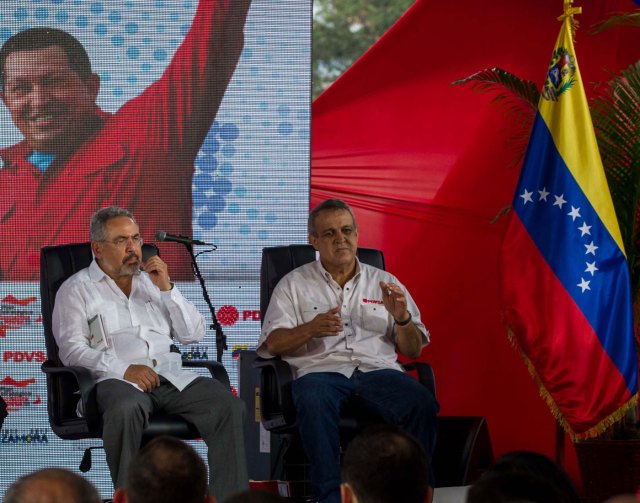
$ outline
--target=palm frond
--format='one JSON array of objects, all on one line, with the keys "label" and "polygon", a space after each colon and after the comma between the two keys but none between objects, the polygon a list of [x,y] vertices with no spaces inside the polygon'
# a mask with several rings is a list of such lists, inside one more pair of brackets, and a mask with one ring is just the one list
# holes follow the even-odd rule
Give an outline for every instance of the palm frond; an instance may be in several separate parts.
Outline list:
[{"label": "palm frond", "polygon": [[511,107],[510,111],[522,110],[522,108],[535,112],[537,108],[540,96],[540,93],[535,83],[531,81],[522,79],[507,71],[497,67],[481,70],[465,78],[454,81],[451,85],[469,84],[474,91],[479,92],[493,91],[498,93],[492,102],[505,106]]},{"label": "palm frond", "polygon": [[590,32],[592,34],[596,34],[607,29],[618,26],[640,26],[640,9],[629,12],[619,13],[613,15],[601,22],[594,24]]},{"label": "palm frond", "polygon": [[591,101],[591,112],[599,148],[612,197],[626,252],[631,273],[632,291],[637,292],[640,285],[640,61],[621,72],[620,76],[610,81],[605,92]]},{"label": "palm frond", "polygon": [[514,123],[506,142],[509,149],[515,151],[515,155],[509,164],[509,168],[521,163],[525,153],[540,97],[540,93],[535,83],[522,79],[507,71],[496,67],[482,70],[462,79],[455,81],[450,85],[469,84],[473,90],[479,93],[490,92],[496,92],[490,103],[505,110],[507,114],[513,117]]}]

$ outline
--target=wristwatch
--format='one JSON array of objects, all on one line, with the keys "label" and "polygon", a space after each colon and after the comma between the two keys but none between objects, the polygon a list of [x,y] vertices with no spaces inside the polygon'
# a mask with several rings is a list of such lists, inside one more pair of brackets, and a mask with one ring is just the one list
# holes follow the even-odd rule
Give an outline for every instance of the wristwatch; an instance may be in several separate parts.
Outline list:
[{"label": "wristwatch", "polygon": [[399,321],[394,318],[396,325],[401,326],[405,326],[412,321],[412,316],[410,312],[409,313],[409,317],[405,320]]}]

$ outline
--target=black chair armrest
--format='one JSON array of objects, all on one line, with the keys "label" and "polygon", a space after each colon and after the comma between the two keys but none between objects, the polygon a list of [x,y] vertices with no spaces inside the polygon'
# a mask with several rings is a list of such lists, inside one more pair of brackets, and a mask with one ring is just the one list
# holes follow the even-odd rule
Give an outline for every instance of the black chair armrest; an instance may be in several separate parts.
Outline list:
[{"label": "black chair armrest", "polygon": [[253,367],[261,369],[260,381],[261,385],[261,399],[260,403],[262,422],[266,430],[277,432],[285,432],[296,427],[296,412],[292,397],[291,388],[293,380],[293,372],[289,364],[279,358],[267,359],[258,357],[253,363]]},{"label": "black chair armrest", "polygon": [[[78,398],[81,403],[81,409],[84,411],[83,416],[86,420],[90,428],[98,428],[101,423],[101,418],[98,412],[95,397],[95,385],[94,380],[89,370],[83,367],[71,366],[63,366],[57,365],[49,360],[44,362],[41,366],[42,371],[49,376],[53,377],[72,376],[77,386],[77,390]],[[58,400],[62,398],[58,397]]]},{"label": "black chair armrest", "polygon": [[231,388],[230,380],[227,372],[224,366],[219,362],[208,360],[195,360],[183,359],[181,364],[185,367],[198,368],[207,368],[213,378],[219,381],[229,389]]},{"label": "black chair armrest", "polygon": [[7,409],[7,405],[1,395],[0,398],[0,429],[1,429],[5,419],[6,418],[8,414]]},{"label": "black chair armrest", "polygon": [[412,371],[416,372],[418,380],[421,384],[431,391],[435,398],[436,396],[436,390],[435,377],[433,369],[429,363],[416,361],[414,362],[409,362],[401,364],[405,371],[412,372]]}]

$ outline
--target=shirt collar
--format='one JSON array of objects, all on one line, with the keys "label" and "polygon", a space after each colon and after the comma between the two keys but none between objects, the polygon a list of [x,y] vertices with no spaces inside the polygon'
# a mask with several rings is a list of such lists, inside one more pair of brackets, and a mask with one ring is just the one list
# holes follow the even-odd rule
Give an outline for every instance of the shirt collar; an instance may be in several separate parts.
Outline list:
[{"label": "shirt collar", "polygon": [[[127,154],[124,143],[113,125],[110,126],[110,118],[114,115],[96,107],[95,114],[101,119],[103,123],[96,133],[81,145],[71,155],[59,169],[68,169],[77,177],[94,176],[94,173],[114,164],[124,158]],[[26,157],[34,150],[24,138],[16,144],[0,149],[0,154],[2,158],[0,165],[5,168],[16,169],[23,169],[27,165],[37,172],[41,173]]]},{"label": "shirt collar", "polygon": [[55,159],[55,154],[42,152],[40,151],[34,150],[27,156],[27,160],[37,167],[43,174],[52,163]]},{"label": "shirt collar", "polygon": [[[331,274],[324,268],[320,260],[318,259],[315,261],[317,270],[327,282],[333,281]],[[361,265],[359,260],[356,255],[356,272],[354,276],[350,281],[353,281],[360,277],[361,270]]]},{"label": "shirt collar", "polygon": [[109,277],[100,267],[94,257],[89,267],[89,275],[92,281],[97,282],[101,281],[105,277]]},{"label": "shirt collar", "polygon": [[[119,295],[124,295],[113,279],[104,271],[101,268],[97,262],[94,258],[89,266],[89,276],[91,280],[95,283],[102,281],[106,281],[115,291],[119,292]],[[133,296],[135,291],[139,286],[139,277],[133,276],[132,288],[129,297]]]}]

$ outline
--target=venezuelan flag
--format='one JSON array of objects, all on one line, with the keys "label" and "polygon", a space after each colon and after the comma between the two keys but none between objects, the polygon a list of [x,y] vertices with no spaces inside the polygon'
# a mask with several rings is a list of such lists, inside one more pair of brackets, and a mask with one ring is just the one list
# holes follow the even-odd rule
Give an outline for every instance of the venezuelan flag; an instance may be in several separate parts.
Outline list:
[{"label": "venezuelan flag", "polygon": [[511,340],[521,352],[543,396],[554,414],[574,441],[595,436],[620,417],[637,399],[637,363],[635,351],[629,273],[620,233],[597,145],[572,39],[572,12],[565,16],[552,56],[513,203],[514,210],[505,235],[500,258],[503,313]]}]

